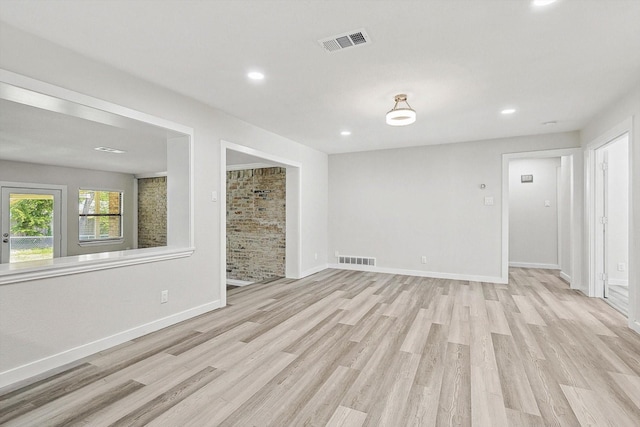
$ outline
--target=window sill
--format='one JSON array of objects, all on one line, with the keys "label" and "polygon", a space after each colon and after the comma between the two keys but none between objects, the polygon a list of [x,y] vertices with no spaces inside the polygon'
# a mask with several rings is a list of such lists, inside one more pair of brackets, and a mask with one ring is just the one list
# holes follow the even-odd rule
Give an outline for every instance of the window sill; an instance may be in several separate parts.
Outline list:
[{"label": "window sill", "polygon": [[135,249],[124,251],[118,251],[57,258],[50,260],[25,262],[0,265],[0,285],[22,282],[81,273],[133,265],[187,257],[191,256],[196,248],[191,247],[183,248],[160,247],[162,248]]},{"label": "window sill", "polygon": [[116,245],[125,243],[123,238],[118,238],[116,239],[91,240],[80,241],[79,240],[78,245],[82,247],[98,246],[107,245]]}]

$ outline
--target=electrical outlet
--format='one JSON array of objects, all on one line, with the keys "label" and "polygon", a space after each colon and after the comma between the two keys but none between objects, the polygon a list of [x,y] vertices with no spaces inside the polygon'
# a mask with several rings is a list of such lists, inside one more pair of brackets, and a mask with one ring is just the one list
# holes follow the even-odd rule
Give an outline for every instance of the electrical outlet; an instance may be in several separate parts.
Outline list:
[{"label": "electrical outlet", "polygon": [[422,264],[426,264],[427,262],[427,258],[426,256],[422,256],[421,258],[421,262]]},{"label": "electrical outlet", "polygon": [[618,271],[623,272],[626,270],[626,264],[623,262],[619,263],[618,262],[617,269]]},{"label": "electrical outlet", "polygon": [[168,290],[165,290],[161,291],[161,303],[167,303],[168,301]]},{"label": "electrical outlet", "polygon": [[318,254],[316,252],[314,256],[315,260],[319,259],[318,258]]}]

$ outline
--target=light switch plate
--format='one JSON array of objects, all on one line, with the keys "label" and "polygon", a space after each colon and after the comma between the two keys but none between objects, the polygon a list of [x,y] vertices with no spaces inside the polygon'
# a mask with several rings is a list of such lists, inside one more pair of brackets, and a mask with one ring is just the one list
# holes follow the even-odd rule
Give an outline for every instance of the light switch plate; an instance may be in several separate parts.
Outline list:
[{"label": "light switch plate", "polygon": [[494,204],[494,198],[492,197],[485,197],[484,200],[484,205],[489,206],[495,205]]}]

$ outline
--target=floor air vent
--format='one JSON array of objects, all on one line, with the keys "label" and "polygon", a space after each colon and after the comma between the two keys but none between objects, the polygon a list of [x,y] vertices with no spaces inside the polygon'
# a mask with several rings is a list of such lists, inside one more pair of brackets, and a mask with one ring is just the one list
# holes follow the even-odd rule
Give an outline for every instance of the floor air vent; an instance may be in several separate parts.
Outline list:
[{"label": "floor air vent", "polygon": [[366,257],[344,256],[338,256],[338,263],[341,264],[362,265],[371,266],[375,266],[375,258]]},{"label": "floor air vent", "polygon": [[320,45],[328,52],[332,52],[342,50],[346,48],[359,46],[371,43],[370,38],[363,28],[342,34],[319,40]]}]

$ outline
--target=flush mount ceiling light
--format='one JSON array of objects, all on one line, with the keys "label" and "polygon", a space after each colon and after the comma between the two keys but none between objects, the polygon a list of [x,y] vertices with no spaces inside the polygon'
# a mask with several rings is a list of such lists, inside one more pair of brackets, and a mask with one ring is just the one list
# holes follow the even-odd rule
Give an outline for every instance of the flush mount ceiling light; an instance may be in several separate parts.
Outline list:
[{"label": "flush mount ceiling light", "polygon": [[101,146],[102,147],[95,147],[94,150],[98,151],[111,153],[116,154],[121,154],[126,153],[126,151],[114,148]]},{"label": "flush mount ceiling light", "polygon": [[343,136],[347,136],[351,135],[351,132],[346,130],[343,131],[342,130],[340,134]]},{"label": "flush mount ceiling light", "polygon": [[[393,126],[403,126],[413,124],[416,120],[416,112],[410,106],[407,101],[407,94],[399,94],[394,97],[395,103],[394,107],[386,114],[386,124]],[[398,107],[398,103],[402,103],[406,104],[406,107]]]},{"label": "flush mount ceiling light", "polygon": [[247,75],[249,79],[254,80],[263,80],[265,76],[264,75],[264,74],[260,72],[255,71],[253,72],[249,72]]},{"label": "flush mount ceiling light", "polygon": [[556,0],[533,0],[531,4],[535,7],[542,7],[550,5],[556,2]]},{"label": "flush mount ceiling light", "polygon": [[516,111],[516,109],[512,108],[506,108],[508,109],[503,109],[501,112],[502,115],[510,115],[515,113]]}]

